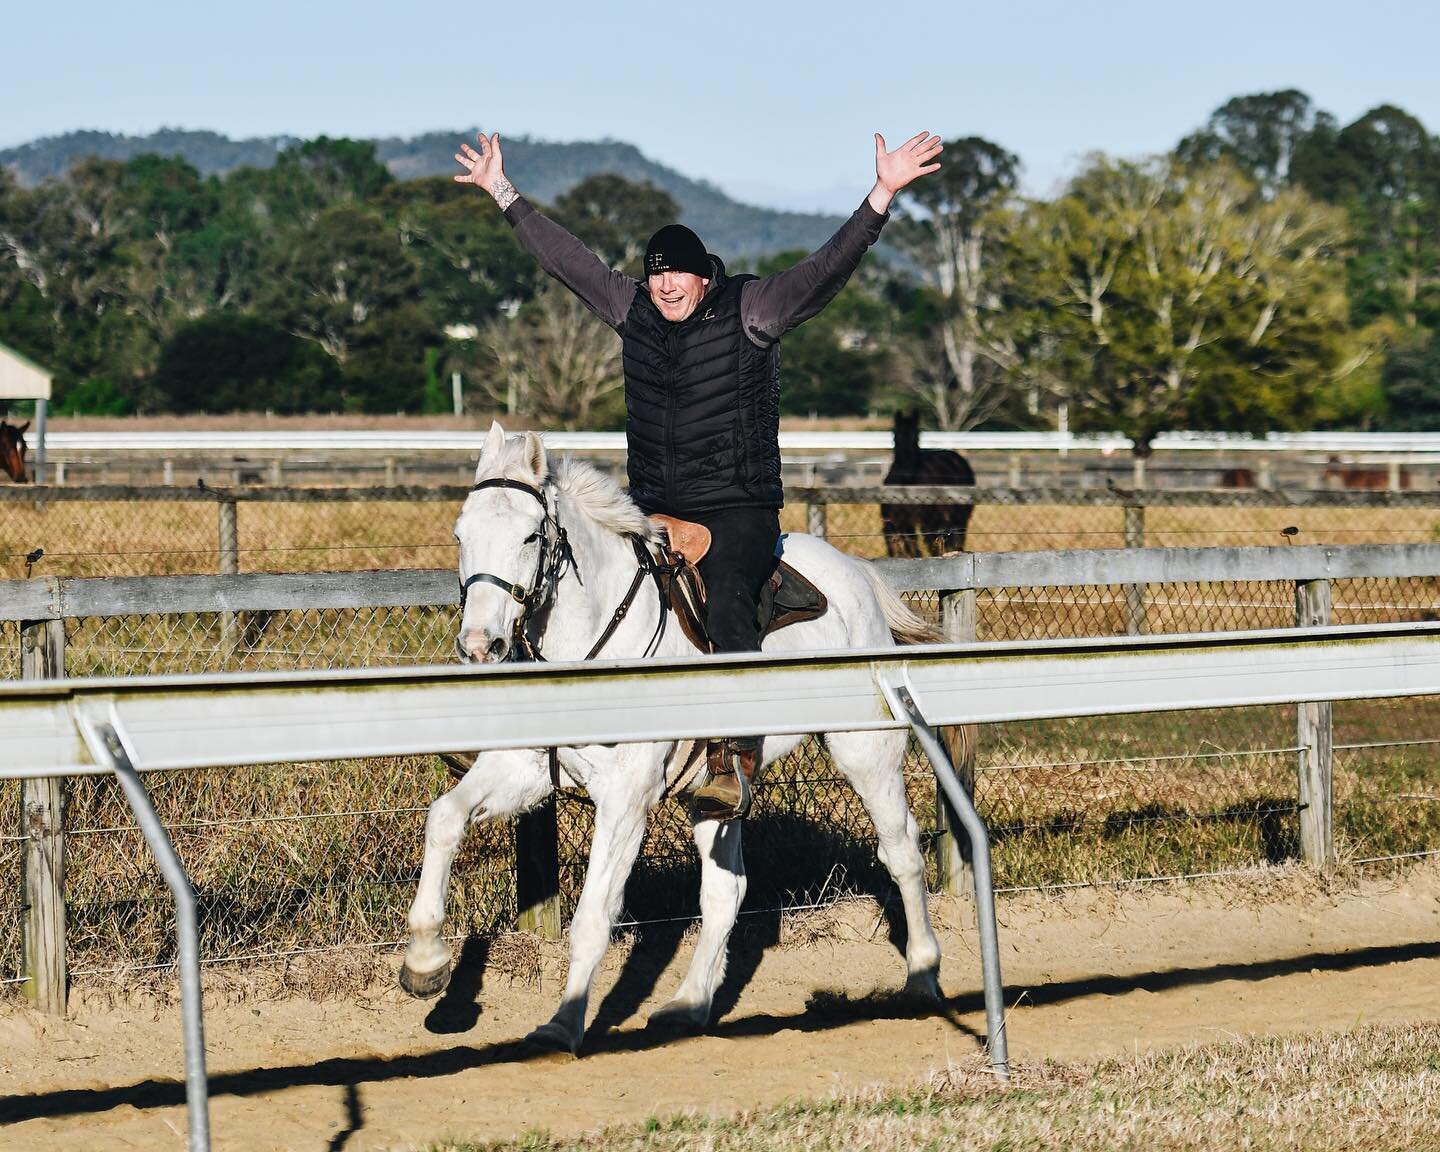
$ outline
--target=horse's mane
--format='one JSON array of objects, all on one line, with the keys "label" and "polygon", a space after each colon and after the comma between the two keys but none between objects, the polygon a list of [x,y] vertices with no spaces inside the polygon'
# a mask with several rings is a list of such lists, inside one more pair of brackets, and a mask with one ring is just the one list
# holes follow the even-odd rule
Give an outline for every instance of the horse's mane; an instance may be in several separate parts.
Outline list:
[{"label": "horse's mane", "polygon": [[649,542],[657,533],[647,517],[613,479],[590,464],[566,456],[554,466],[551,478],[557,490],[571,499],[581,511],[600,526],[620,535],[636,535]]}]

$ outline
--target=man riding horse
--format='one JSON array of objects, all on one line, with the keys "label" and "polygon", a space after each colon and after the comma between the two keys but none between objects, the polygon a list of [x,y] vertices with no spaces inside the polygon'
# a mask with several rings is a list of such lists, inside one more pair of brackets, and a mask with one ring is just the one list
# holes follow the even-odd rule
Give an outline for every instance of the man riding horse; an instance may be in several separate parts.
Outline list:
[{"label": "man riding horse", "polygon": [[[492,196],[527,252],[623,339],[629,493],[641,510],[703,524],[712,543],[698,567],[708,593],[707,630],[716,652],[749,652],[761,649],[757,602],[776,561],[783,491],[779,447],[779,341],[784,334],[819,312],[835,297],[878,237],[895,194],[920,176],[939,169],[940,138],[922,132],[891,152],[875,134],[876,183],[860,206],[825,245],[793,267],[764,278],[727,274],[723,264],[688,227],[673,223],[658,230],[646,246],[643,282],[612,269],[573,236],[528,203],[504,174],[499,134],[481,135],[477,150],[463,143],[455,158],[467,171],[454,179],[477,185]],[[732,737],[707,743],[708,782],[693,795],[698,812],[721,821],[745,816],[750,806],[750,782],[759,761],[760,738]]]}]

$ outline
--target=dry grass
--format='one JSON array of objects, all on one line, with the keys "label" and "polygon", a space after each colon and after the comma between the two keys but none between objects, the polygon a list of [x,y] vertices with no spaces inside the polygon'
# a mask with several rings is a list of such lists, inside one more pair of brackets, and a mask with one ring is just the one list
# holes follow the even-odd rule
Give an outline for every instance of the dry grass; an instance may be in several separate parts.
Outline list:
[{"label": "dry grass", "polygon": [[[42,546],[47,554],[34,571],[41,576],[89,576],[216,572],[218,568],[218,514],[214,502],[47,502],[7,501],[0,523],[0,578],[23,578],[25,553]],[[371,568],[448,567],[455,562],[450,532],[457,503],[397,500],[367,502],[242,502],[238,512],[240,571],[361,570]],[[1297,527],[1296,544],[1418,543],[1434,541],[1440,528],[1440,508],[1230,507],[1156,507],[1146,509],[1145,547],[1280,545],[1282,528]],[[981,504],[972,517],[966,547],[979,552],[1125,547],[1124,510],[1118,506]],[[886,552],[878,505],[835,505],[827,507],[827,535],[840,549],[870,558]],[[785,531],[807,530],[807,506],[793,503],[780,513]]]},{"label": "dry grass", "polygon": [[1368,1028],[1330,1035],[1257,1038],[1082,1064],[1054,1063],[1017,1067],[1010,1085],[997,1084],[981,1061],[954,1064],[906,1092],[873,1091],[749,1112],[731,1118],[667,1117],[574,1139],[557,1139],[537,1131],[515,1142],[488,1144],[448,1143],[432,1146],[432,1152],[595,1152],[612,1149],[641,1149],[652,1152],[748,1152],[752,1150],[928,1150],[1129,1149],[1206,1152],[1244,1148],[1264,1152],[1335,1152],[1435,1148],[1440,1136],[1440,1026],[1431,1024]]}]

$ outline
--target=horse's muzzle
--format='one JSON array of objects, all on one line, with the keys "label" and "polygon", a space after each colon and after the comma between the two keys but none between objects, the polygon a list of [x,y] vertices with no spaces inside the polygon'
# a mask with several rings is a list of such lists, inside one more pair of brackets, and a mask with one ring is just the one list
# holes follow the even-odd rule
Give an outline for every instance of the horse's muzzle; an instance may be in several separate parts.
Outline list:
[{"label": "horse's muzzle", "polygon": [[456,650],[462,662],[471,663],[503,663],[509,654],[510,642],[506,637],[500,636],[491,637],[487,632],[476,631],[456,637]]}]

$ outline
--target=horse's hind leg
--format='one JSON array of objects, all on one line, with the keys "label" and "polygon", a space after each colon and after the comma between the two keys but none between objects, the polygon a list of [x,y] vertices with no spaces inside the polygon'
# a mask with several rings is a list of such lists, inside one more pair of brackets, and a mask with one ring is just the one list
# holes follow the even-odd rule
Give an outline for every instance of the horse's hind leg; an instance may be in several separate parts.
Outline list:
[{"label": "horse's hind leg", "polygon": [[417,892],[408,915],[410,935],[399,979],[402,987],[412,995],[423,998],[438,995],[449,984],[451,952],[441,937],[451,866],[472,818],[485,819],[512,815],[534,807],[553,791],[545,751],[525,750],[481,754],[459,784],[433,801],[426,820],[425,851]]},{"label": "horse's hind leg", "polygon": [[852,784],[876,827],[879,857],[900,889],[907,926],[907,991],[938,999],[939,944],[930,922],[925,882],[925,868],[918,826],[907,804],[902,763],[907,734],[900,731],[829,733],[825,739],[836,764]]},{"label": "horse's hind leg", "polygon": [[552,1019],[529,1034],[527,1040],[546,1049],[576,1053],[583,1037],[588,999],[594,976],[609,945],[613,927],[622,907],[625,886],[643,840],[649,807],[658,796],[660,781],[657,763],[651,771],[619,749],[607,753],[616,762],[592,773],[587,785],[595,806],[594,829],[586,876],[570,927],[570,956],[567,983],[561,1003]]},{"label": "horse's hind leg", "polygon": [[742,821],[722,822],[707,819],[694,822],[694,836],[701,863],[700,901],[702,918],[699,936],[690,967],[674,997],[649,1017],[648,1026],[688,1031],[702,1030],[708,1023],[714,996],[724,976],[728,941],[747,889],[741,842]]}]

